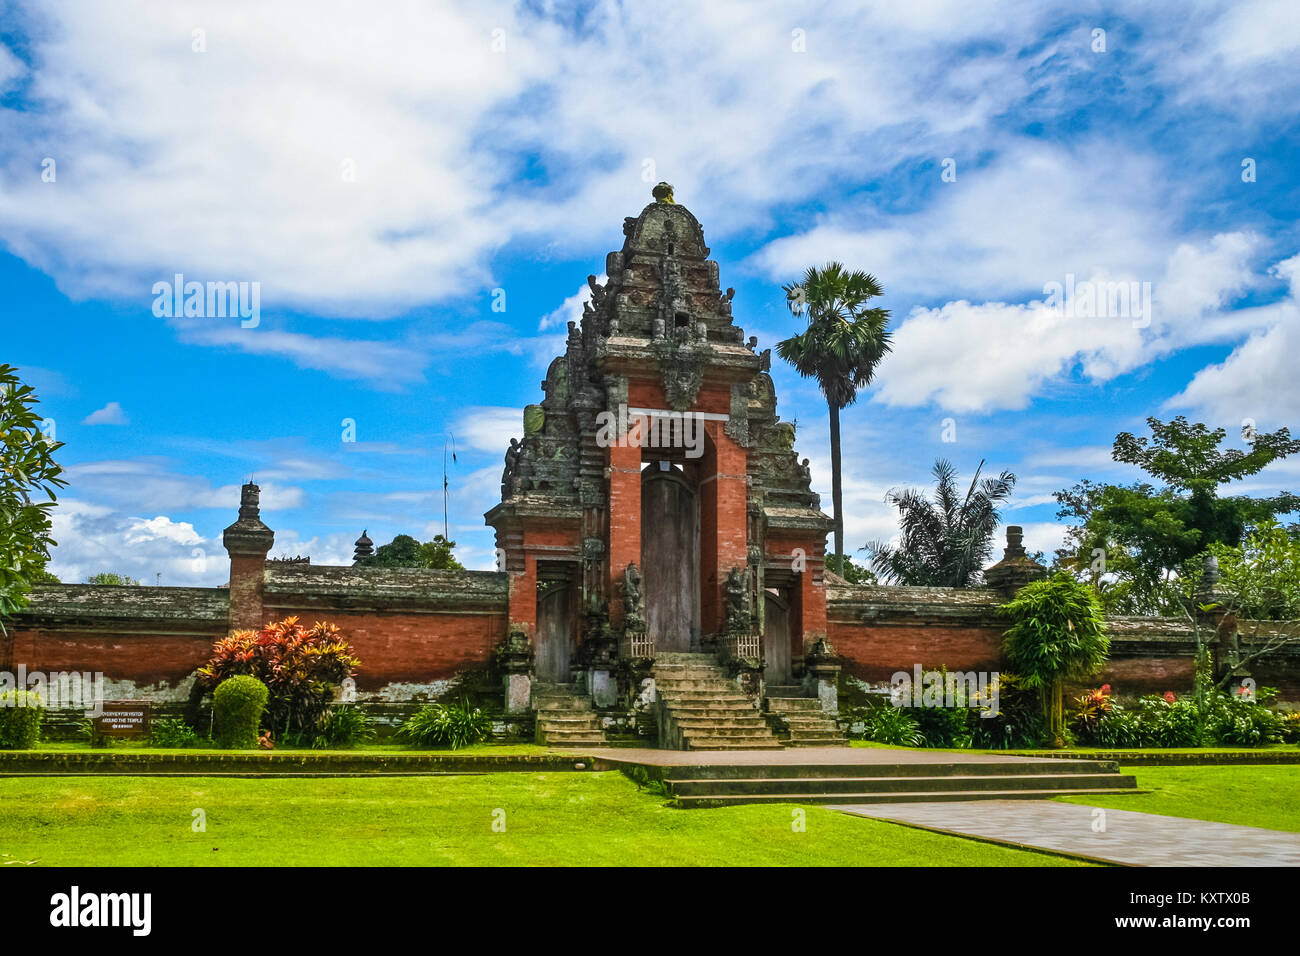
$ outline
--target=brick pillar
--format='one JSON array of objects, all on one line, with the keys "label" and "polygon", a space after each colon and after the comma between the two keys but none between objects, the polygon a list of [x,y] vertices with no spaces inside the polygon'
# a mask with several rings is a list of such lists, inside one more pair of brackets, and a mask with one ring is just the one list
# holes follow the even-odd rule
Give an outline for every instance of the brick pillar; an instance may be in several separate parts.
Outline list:
[{"label": "brick pillar", "polygon": [[637,447],[614,447],[607,448],[610,487],[608,585],[611,624],[618,628],[623,622],[622,585],[625,571],[629,563],[641,564],[641,449]]},{"label": "brick pillar", "polygon": [[223,532],[223,542],[231,561],[229,588],[229,627],[233,630],[261,628],[265,622],[263,618],[264,579],[266,556],[274,542],[274,532],[261,522],[259,504],[260,488],[251,482],[242,486],[239,518]]},{"label": "brick pillar", "polygon": [[704,633],[718,633],[723,629],[724,587],[728,572],[733,568],[745,568],[748,562],[747,541],[747,505],[746,450],[727,435],[721,422],[709,421],[704,424],[710,441],[704,457],[700,491],[701,561],[702,594],[701,607],[701,628]]}]

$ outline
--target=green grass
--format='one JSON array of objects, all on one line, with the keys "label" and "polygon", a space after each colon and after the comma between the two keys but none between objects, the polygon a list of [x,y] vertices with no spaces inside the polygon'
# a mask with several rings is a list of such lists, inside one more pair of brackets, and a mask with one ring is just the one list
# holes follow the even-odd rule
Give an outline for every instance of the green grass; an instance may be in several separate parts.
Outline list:
[{"label": "green grass", "polygon": [[[1033,866],[1078,865],[1077,861],[915,830],[816,807],[756,806],[684,810],[672,809],[618,773],[495,774],[476,776],[320,779],[152,778],[0,778],[0,860],[35,860],[40,865],[886,865]],[[207,832],[192,832],[193,809],[205,811]],[[795,832],[796,810],[805,814],[806,832]],[[504,832],[494,832],[493,823],[504,820]]]},{"label": "green grass", "polygon": [[1121,768],[1123,772],[1135,774],[1139,788],[1152,790],[1150,794],[1056,798],[1074,803],[1295,832],[1300,832],[1300,765],[1250,766],[1179,766],[1142,766]]},{"label": "green grass", "polygon": [[[455,750],[446,748],[434,749],[418,749],[395,743],[370,743],[345,749],[317,749],[306,747],[276,747],[272,753],[296,753],[317,754],[396,753],[499,756],[542,755],[555,752],[545,746],[526,743],[509,744],[495,743],[479,743]],[[40,752],[79,753],[97,754],[123,752],[148,754],[227,753],[214,745],[179,748],[166,748],[154,747],[143,742],[119,741],[106,748],[91,747],[87,742],[43,742],[35,749]],[[266,752],[260,750],[238,752]]]}]

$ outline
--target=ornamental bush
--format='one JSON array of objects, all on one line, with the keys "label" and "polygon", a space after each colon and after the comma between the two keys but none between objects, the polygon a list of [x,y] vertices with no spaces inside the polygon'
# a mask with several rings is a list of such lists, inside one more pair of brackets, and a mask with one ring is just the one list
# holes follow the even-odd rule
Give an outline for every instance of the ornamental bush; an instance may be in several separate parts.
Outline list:
[{"label": "ornamental bush", "polygon": [[40,728],[44,712],[44,706],[37,693],[23,690],[11,690],[0,693],[0,749],[32,749],[37,745],[40,735]]},{"label": "ornamental bush", "polygon": [[227,679],[217,686],[213,696],[214,738],[218,746],[228,749],[252,749],[258,746],[258,731],[267,703],[269,692],[265,684],[251,676],[241,675]]},{"label": "ornamental bush", "polygon": [[360,663],[337,626],[326,622],[318,622],[308,628],[295,615],[260,629],[237,631],[215,643],[211,660],[198,671],[198,686],[209,691],[228,678],[238,675],[253,676],[267,686],[270,695],[263,724],[282,742],[311,740],[319,731],[340,686],[346,679],[354,677]]},{"label": "ornamental bush", "polygon": [[405,721],[398,731],[398,735],[415,746],[428,748],[445,747],[456,749],[481,741],[487,737],[491,729],[490,717],[477,708],[469,708],[464,705],[431,704],[422,708]]}]

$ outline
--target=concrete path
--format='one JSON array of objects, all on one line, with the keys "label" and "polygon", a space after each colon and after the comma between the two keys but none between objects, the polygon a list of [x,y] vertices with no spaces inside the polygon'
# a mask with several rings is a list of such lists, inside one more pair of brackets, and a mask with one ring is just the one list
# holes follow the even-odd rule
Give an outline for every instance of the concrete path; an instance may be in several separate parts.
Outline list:
[{"label": "concrete path", "polygon": [[991,800],[956,803],[905,803],[832,806],[847,813],[1006,844],[1052,851],[1101,861],[1134,866],[1300,866],[1300,834],[1123,810],[1097,808],[1051,801]]},{"label": "concrete path", "polygon": [[776,750],[743,750],[727,751],[711,750],[689,751],[635,748],[596,748],[583,751],[597,758],[615,763],[663,766],[800,766],[804,765],[835,766],[884,766],[912,764],[991,764],[1034,763],[1050,769],[1054,762],[1043,758],[979,753],[929,751],[919,749],[904,749],[837,747],[801,747]]}]

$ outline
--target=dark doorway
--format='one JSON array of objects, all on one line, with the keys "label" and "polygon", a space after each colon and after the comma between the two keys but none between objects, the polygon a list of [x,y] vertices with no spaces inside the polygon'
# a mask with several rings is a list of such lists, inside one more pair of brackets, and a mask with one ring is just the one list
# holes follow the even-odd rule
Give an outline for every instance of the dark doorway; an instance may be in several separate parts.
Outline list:
[{"label": "dark doorway", "polygon": [[763,651],[765,665],[764,672],[765,680],[771,684],[784,684],[792,680],[789,603],[771,590],[764,590],[764,628]]},{"label": "dark doorway", "polygon": [[540,683],[567,683],[571,681],[570,667],[576,633],[573,609],[573,587],[567,576],[548,575],[544,579],[539,571],[540,582],[537,598],[537,638],[535,654],[536,675]]},{"label": "dark doorway", "polygon": [[643,471],[641,528],[642,532],[642,561],[645,613],[649,636],[654,640],[656,652],[685,652],[698,649],[700,625],[699,526],[698,499],[692,484],[679,464],[653,462]]}]

